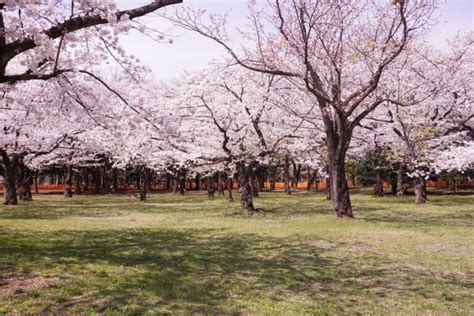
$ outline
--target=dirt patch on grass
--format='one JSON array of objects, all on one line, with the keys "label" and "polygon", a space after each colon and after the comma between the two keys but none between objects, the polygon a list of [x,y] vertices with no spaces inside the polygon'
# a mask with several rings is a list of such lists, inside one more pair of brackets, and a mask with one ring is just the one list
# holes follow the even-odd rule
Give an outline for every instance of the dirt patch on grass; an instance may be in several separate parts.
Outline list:
[{"label": "dirt patch on grass", "polygon": [[50,281],[44,277],[32,274],[21,274],[21,275],[6,277],[0,277],[0,301],[4,298],[9,296],[16,295],[29,292],[33,290],[47,287]]}]

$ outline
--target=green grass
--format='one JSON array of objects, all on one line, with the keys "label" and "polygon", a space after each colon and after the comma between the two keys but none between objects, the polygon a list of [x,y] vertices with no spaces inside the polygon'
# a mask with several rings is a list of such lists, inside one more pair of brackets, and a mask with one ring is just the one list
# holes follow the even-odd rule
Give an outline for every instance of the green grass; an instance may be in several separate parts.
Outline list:
[{"label": "green grass", "polygon": [[339,220],[334,218],[323,195],[267,193],[256,199],[256,205],[266,210],[265,215],[245,216],[237,214],[238,202],[230,203],[221,198],[209,201],[204,195],[191,193],[184,197],[171,194],[153,194],[147,203],[142,203],[130,196],[82,196],[67,200],[60,196],[46,195],[36,197],[33,203],[0,208],[0,313],[66,313],[143,314],[263,314],[271,315],[331,314],[436,314],[470,315],[474,309],[474,196],[432,196],[430,203],[420,206],[413,205],[413,197],[399,198],[392,197],[376,198],[366,195],[356,195],[352,198],[357,220]]}]

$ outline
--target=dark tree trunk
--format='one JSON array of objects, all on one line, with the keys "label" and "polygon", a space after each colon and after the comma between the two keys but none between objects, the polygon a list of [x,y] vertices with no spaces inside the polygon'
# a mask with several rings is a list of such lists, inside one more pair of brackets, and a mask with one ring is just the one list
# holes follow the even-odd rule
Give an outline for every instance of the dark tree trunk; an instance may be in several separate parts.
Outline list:
[{"label": "dark tree trunk", "polygon": [[256,174],[256,178],[258,187],[258,191],[261,192],[265,189],[265,181],[267,174],[267,168],[264,166],[260,166],[257,170]]},{"label": "dark tree trunk", "polygon": [[381,197],[384,195],[383,184],[383,180],[381,176],[380,171],[378,168],[375,168],[374,173],[375,182],[374,185],[374,192],[375,196],[380,197]]},{"label": "dark tree trunk", "polygon": [[180,172],[179,191],[181,195],[183,195],[185,194],[186,186],[186,172],[182,171]]},{"label": "dark tree trunk", "polygon": [[325,125],[326,135],[326,142],[328,151],[329,165],[330,188],[331,200],[333,208],[333,213],[339,218],[353,218],[352,208],[349,193],[348,183],[346,178],[345,161],[347,149],[349,148],[352,132],[346,117],[338,113],[335,121],[326,116],[323,119]]},{"label": "dark tree trunk", "polygon": [[166,177],[165,190],[169,192],[173,189],[171,187],[172,181],[172,177],[170,175],[166,175]]},{"label": "dark tree trunk", "polygon": [[216,182],[216,176],[214,173],[213,175],[209,175],[207,178],[207,187],[208,197],[209,199],[213,199],[215,197],[216,187],[215,180]]},{"label": "dark tree trunk", "polygon": [[82,194],[82,190],[81,187],[82,181],[81,176],[79,172],[75,172],[74,176],[75,184],[75,189],[74,193],[77,195],[81,195]]},{"label": "dark tree trunk", "polygon": [[391,193],[392,195],[396,195],[397,191],[397,179],[393,177],[392,176],[390,180],[391,182]]},{"label": "dark tree trunk", "polygon": [[147,168],[143,167],[139,169],[140,189],[140,201],[146,201],[147,197],[147,192],[148,186],[150,179],[150,172]]},{"label": "dark tree trunk", "polygon": [[449,191],[454,193],[457,192],[458,185],[457,184],[457,180],[455,179],[450,179],[449,182]]},{"label": "dark tree trunk", "polygon": [[113,168],[112,171],[112,190],[115,194],[116,193],[119,191],[118,180],[118,170],[117,168]]},{"label": "dark tree trunk", "polygon": [[404,168],[403,164],[400,163],[400,166],[397,172],[397,179],[396,190],[396,194],[397,196],[401,196],[405,195],[405,189],[403,186],[403,180]]},{"label": "dark tree trunk", "polygon": [[250,183],[253,197],[259,197],[259,190],[258,190],[256,178],[255,173],[256,172],[252,171],[250,177]]},{"label": "dark tree trunk", "polygon": [[221,196],[225,196],[224,191],[224,185],[222,177],[222,172],[218,172],[217,175],[217,183],[218,195]]},{"label": "dark tree trunk", "polygon": [[86,170],[84,173],[84,186],[83,190],[84,192],[88,192],[89,190],[89,172]]},{"label": "dark tree trunk", "polygon": [[311,192],[314,181],[314,174],[308,166],[307,171],[307,191],[310,192]]},{"label": "dark tree trunk", "polygon": [[200,174],[196,174],[194,181],[195,183],[195,190],[197,191],[201,190],[201,178]]},{"label": "dark tree trunk", "polygon": [[141,182],[140,177],[141,179],[140,172],[138,169],[136,179],[135,178],[136,183],[136,188],[137,190],[141,190]]},{"label": "dark tree trunk", "polygon": [[9,171],[5,171],[4,184],[4,205],[16,205],[19,203],[18,202],[15,185],[16,184],[15,177],[16,179],[15,174],[14,174]]},{"label": "dark tree trunk", "polygon": [[69,165],[65,167],[65,180],[64,193],[64,197],[69,198],[73,197],[72,196],[72,167],[73,166]]},{"label": "dark tree trunk", "polygon": [[273,191],[275,190],[276,185],[276,181],[272,179],[270,181],[270,190]]},{"label": "dark tree trunk", "polygon": [[173,179],[173,193],[178,193],[179,191],[179,181],[178,176],[174,176]]},{"label": "dark tree trunk", "polygon": [[232,177],[229,177],[226,173],[226,185],[228,192],[228,200],[229,202],[233,202],[233,196],[232,187],[233,181]]},{"label": "dark tree trunk", "polygon": [[19,159],[18,155],[14,155],[10,158],[6,152],[2,150],[0,150],[3,162],[4,172],[4,205],[17,205],[18,201],[16,191],[17,163]]},{"label": "dark tree trunk", "polygon": [[250,183],[250,174],[251,170],[250,166],[247,166],[243,163],[238,163],[237,166],[238,178],[240,197],[240,203],[241,209],[251,212],[254,212],[255,210],[253,203],[253,198],[252,189]]},{"label": "dark tree trunk", "polygon": [[23,201],[32,201],[31,185],[32,183],[32,173],[30,169],[24,165],[22,161],[19,161],[18,164],[17,179],[18,177],[18,198]]},{"label": "dark tree trunk", "polygon": [[341,158],[332,160],[330,167],[330,185],[331,199],[333,207],[333,211],[336,216],[340,218],[353,218],[352,208],[349,195],[349,191],[347,182],[344,161],[344,157],[339,157]]},{"label": "dark tree trunk", "polygon": [[110,194],[111,192],[110,181],[109,170],[108,166],[105,166],[102,168],[103,172],[103,189],[105,194]]},{"label": "dark tree trunk", "polygon": [[101,181],[100,168],[96,167],[93,173],[94,192],[96,194],[100,194],[101,190]]},{"label": "dark tree trunk", "polygon": [[328,177],[326,177],[326,200],[331,200],[331,179]]},{"label": "dark tree trunk", "polygon": [[293,163],[293,174],[292,183],[292,187],[296,190],[298,189],[299,179],[300,181],[301,169],[301,164],[297,164]]},{"label": "dark tree trunk", "polygon": [[38,182],[38,172],[35,172],[34,179],[34,189],[35,193],[39,193]]},{"label": "dark tree trunk", "polygon": [[426,180],[422,177],[417,177],[414,181],[415,204],[423,204],[427,202],[427,201]]},{"label": "dark tree trunk", "polygon": [[287,155],[285,155],[284,166],[283,174],[284,180],[284,192],[288,194],[291,194],[290,181],[290,169],[289,156]]},{"label": "dark tree trunk", "polygon": [[148,169],[148,179],[149,177],[147,184],[148,188],[147,186],[149,192],[151,192],[153,188],[154,176],[154,174],[152,170]]}]

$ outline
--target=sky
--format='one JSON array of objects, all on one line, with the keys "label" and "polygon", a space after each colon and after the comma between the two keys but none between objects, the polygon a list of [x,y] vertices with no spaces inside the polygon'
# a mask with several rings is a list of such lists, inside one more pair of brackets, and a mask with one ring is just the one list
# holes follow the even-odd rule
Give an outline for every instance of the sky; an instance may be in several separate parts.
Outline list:
[{"label": "sky", "polygon": [[[143,65],[147,66],[153,71],[155,78],[165,80],[177,76],[184,71],[194,71],[205,68],[211,60],[225,55],[224,50],[217,44],[210,40],[191,32],[177,29],[170,30],[171,26],[160,18],[155,16],[149,16],[144,21],[154,28],[173,33],[173,44],[165,43],[159,43],[137,32],[133,31],[126,35],[121,36],[120,42],[128,52],[138,57]],[[428,40],[437,47],[442,47],[446,40],[460,32],[474,30],[474,0],[445,0],[435,13],[440,23],[433,28]],[[247,10],[247,0],[184,0],[184,5],[192,5],[197,8],[202,8],[213,12],[228,13],[229,33],[233,42],[239,42],[238,34],[229,30],[245,25],[245,18]],[[149,2],[144,0],[116,0],[120,9],[131,8]],[[255,0],[259,3],[266,0]]]}]

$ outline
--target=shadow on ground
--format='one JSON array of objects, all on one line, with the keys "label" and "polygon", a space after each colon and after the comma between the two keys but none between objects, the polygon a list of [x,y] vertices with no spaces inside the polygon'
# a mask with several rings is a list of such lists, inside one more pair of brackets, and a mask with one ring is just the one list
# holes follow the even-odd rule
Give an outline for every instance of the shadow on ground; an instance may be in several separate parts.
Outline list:
[{"label": "shadow on ground", "polygon": [[[302,313],[321,312],[321,299],[328,305],[335,304],[325,312],[342,312],[349,307],[355,307],[360,303],[355,299],[338,302],[341,297],[362,296],[370,300],[396,294],[430,297],[437,295],[424,282],[431,282],[432,275],[406,268],[402,271],[390,271],[390,263],[380,258],[373,258],[374,263],[362,265],[348,257],[342,258],[333,257],[327,253],[345,245],[331,241],[325,241],[324,247],[308,244],[297,240],[286,240],[255,235],[223,235],[222,231],[208,230],[139,230],[70,231],[62,231],[51,233],[36,233],[0,232],[0,280],[16,275],[41,272],[50,281],[27,305],[38,305],[41,312],[87,311],[98,312],[114,311],[139,314],[149,310],[168,312],[228,314],[245,312],[248,306],[239,306],[238,299],[255,300],[267,299],[280,304],[293,297],[305,298],[312,302],[302,305]],[[472,284],[447,275],[437,277],[437,282],[472,289]],[[15,300],[31,299],[31,293],[15,293]],[[50,305],[44,303],[50,298]]]}]

